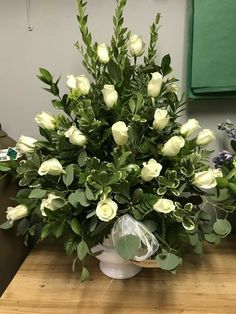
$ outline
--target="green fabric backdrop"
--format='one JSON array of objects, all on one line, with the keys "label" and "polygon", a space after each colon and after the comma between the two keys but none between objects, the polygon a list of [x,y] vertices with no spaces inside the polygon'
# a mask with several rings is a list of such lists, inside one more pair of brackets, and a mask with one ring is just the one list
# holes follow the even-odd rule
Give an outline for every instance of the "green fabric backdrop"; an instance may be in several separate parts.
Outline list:
[{"label": "green fabric backdrop", "polygon": [[194,94],[215,93],[219,93],[227,95],[227,93],[236,91],[236,0],[193,0],[192,21],[192,48],[190,76],[191,84],[191,89]]}]

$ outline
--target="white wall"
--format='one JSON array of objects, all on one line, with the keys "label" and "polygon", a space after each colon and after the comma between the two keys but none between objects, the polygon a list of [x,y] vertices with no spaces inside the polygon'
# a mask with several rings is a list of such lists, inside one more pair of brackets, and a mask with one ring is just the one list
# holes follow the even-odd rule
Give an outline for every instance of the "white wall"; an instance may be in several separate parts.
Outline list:
[{"label": "white wall", "polygon": [[[35,115],[42,110],[51,111],[50,101],[51,96],[41,89],[42,84],[36,77],[39,67],[46,67],[57,76],[62,75],[61,86],[63,91],[67,90],[64,85],[66,75],[71,73],[78,74],[85,73],[81,65],[81,58],[79,53],[73,45],[80,37],[76,17],[76,0],[31,0],[31,16],[33,27],[32,33],[27,30],[27,17],[25,0],[0,0],[0,121],[3,127],[10,135],[16,139],[22,134],[33,136],[37,136],[37,126],[34,120]],[[172,57],[172,64],[175,76],[180,79],[180,86],[185,87],[185,70],[187,51],[187,27],[188,13],[187,9],[188,0],[128,0],[125,12],[126,23],[133,33],[141,34],[146,41],[148,40],[148,31],[157,11],[162,14],[159,45],[160,57],[169,52]],[[199,119],[202,126],[214,129],[218,135],[216,125],[228,117],[236,121],[236,113],[235,100],[231,101],[221,101],[199,102],[192,103],[187,106],[187,116]],[[115,0],[88,0],[89,25],[95,39],[99,42],[109,42],[112,32],[112,16],[115,5]],[[223,145],[218,143],[218,149]]]}]

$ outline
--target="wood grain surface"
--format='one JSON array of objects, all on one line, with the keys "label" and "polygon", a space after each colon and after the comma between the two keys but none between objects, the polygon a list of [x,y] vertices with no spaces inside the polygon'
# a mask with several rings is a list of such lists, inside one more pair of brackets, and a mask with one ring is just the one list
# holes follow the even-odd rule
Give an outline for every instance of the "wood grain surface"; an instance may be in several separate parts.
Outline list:
[{"label": "wood grain surface", "polygon": [[54,244],[42,244],[32,251],[3,295],[0,300],[0,314],[67,314],[83,314],[87,313],[102,314],[143,314],[156,313],[175,314],[179,313],[190,314],[196,313],[213,314],[236,314],[236,237],[234,236],[217,246],[206,245],[204,254],[200,259],[196,256],[187,256],[185,262],[176,275],[164,271],[160,269],[145,269],[136,277],[126,280],[111,280],[100,272],[97,259],[90,258],[87,267],[91,270],[91,281],[80,284],[79,275],[79,268],[75,273],[71,273],[71,259],[65,256],[63,248]]}]

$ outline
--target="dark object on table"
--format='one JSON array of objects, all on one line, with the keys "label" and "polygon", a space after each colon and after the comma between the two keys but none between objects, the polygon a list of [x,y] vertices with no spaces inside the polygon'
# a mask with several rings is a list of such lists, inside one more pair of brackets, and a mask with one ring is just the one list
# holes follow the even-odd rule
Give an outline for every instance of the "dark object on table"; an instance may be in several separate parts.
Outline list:
[{"label": "dark object on table", "polygon": [[[0,230],[0,297],[12,279],[24,260],[27,255],[29,251],[29,248],[25,247],[23,243],[23,238],[16,236],[16,225],[14,228],[7,230]],[[9,198],[14,196],[18,189],[18,185],[14,182],[3,179],[0,183],[0,224],[6,221],[6,208],[9,206],[15,206],[14,202]],[[0,149],[2,149],[10,147],[14,147],[15,141],[9,137],[7,135],[1,128],[0,124]]]}]

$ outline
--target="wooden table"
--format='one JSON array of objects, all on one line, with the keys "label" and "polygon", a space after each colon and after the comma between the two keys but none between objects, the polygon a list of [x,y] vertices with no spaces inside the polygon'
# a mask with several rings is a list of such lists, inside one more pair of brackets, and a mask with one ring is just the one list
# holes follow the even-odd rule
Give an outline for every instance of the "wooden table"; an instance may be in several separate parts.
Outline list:
[{"label": "wooden table", "polygon": [[101,273],[96,259],[88,260],[88,266],[91,271],[91,281],[80,284],[79,271],[71,273],[71,259],[64,255],[63,248],[53,244],[42,244],[32,251],[5,292],[0,300],[0,314],[7,314],[38,314],[66,314],[83,313],[106,314],[143,314],[156,313],[175,314],[179,313],[190,314],[194,313],[213,314],[236,314],[236,239],[235,235],[218,246],[206,245],[204,257],[189,256],[176,275],[157,269],[145,269],[134,278],[126,280],[112,280]]}]

